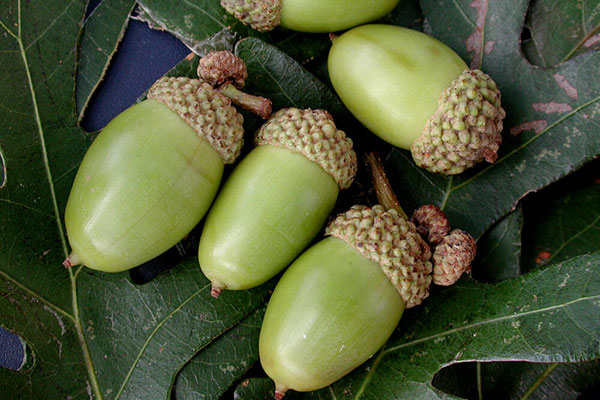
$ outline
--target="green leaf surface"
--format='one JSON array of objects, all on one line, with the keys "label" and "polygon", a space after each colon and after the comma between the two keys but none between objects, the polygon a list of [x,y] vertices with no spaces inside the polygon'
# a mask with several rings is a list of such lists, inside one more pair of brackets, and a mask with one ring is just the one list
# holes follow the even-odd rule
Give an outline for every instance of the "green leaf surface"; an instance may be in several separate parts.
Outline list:
[{"label": "green leaf surface", "polygon": [[104,0],[96,7],[86,20],[83,27],[79,55],[79,62],[77,71],[76,94],[77,108],[80,121],[83,117],[83,113],[93,93],[103,78],[118,44],[121,40],[128,24],[130,14],[136,4],[134,0]]},{"label": "green leaf surface", "polygon": [[588,51],[600,49],[600,3],[596,0],[576,0],[571,1],[557,0],[533,0],[530,6],[525,23],[525,27],[531,37],[523,41],[523,49],[526,56],[533,64],[545,67],[551,67],[571,59]]},{"label": "green leaf surface", "polygon": [[531,270],[548,263],[562,261],[581,254],[596,251],[600,248],[600,184],[597,180],[598,175],[597,170],[600,163],[595,161],[585,168],[585,173],[558,183],[536,194],[523,203],[527,210],[525,237],[527,244],[523,259],[524,270]]},{"label": "green leaf surface", "polygon": [[[589,398],[595,398],[597,394],[597,378],[600,372],[600,360],[581,363],[565,363],[559,364],[506,362],[500,363],[479,363],[479,373],[482,379],[481,390],[482,398],[523,399],[552,399],[571,400]],[[479,398],[478,387],[472,383],[478,380],[477,363],[458,363],[445,368],[437,375],[433,382],[434,386],[446,392],[464,398],[472,399]]]},{"label": "green leaf surface", "polygon": [[523,225],[523,215],[522,208],[519,206],[516,210],[510,213],[502,219],[484,234],[477,244],[477,255],[472,267],[472,273],[474,278],[480,281],[492,282],[496,282],[508,279],[515,278],[521,274],[521,249],[522,245],[521,240]]},{"label": "green leaf surface", "polygon": [[265,311],[265,306],[258,309],[239,324],[214,341],[188,363],[184,367],[177,376],[174,388],[174,399],[191,400],[195,399],[202,400],[218,399],[231,386],[258,360],[258,340],[263,316]]}]

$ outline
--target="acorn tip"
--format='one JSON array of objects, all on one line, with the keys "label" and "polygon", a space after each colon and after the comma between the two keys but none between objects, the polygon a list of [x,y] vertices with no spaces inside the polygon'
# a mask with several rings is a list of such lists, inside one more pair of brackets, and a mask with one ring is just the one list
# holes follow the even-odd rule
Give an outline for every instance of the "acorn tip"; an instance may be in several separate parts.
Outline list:
[{"label": "acorn tip", "polygon": [[217,298],[219,297],[223,289],[219,287],[212,287],[212,288],[210,293],[212,297]]}]

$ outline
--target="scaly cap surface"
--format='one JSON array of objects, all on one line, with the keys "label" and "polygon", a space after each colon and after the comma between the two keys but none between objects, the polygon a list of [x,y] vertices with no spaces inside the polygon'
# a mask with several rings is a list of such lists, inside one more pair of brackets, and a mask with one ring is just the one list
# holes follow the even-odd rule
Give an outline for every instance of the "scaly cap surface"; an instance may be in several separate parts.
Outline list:
[{"label": "scaly cap surface", "polygon": [[441,95],[438,101],[438,109],[427,122],[422,135],[414,141],[411,149],[414,160],[420,166],[432,172],[450,175],[460,173],[484,159],[489,162],[494,162],[497,157],[496,153],[502,141],[501,133],[503,126],[502,120],[505,116],[505,111],[501,108],[500,93],[494,81],[486,74],[479,70],[465,70]]},{"label": "scaly cap surface", "polygon": [[289,108],[278,110],[258,131],[255,137],[255,145],[262,145],[268,144],[279,147],[283,147],[303,155],[320,166],[335,179],[341,189],[349,188],[357,171],[357,157],[352,148],[352,140],[346,136],[344,132],[337,129],[331,115],[326,110],[320,110]]},{"label": "scaly cap surface", "polygon": [[231,104],[230,100],[216,91],[208,84],[200,80],[181,77],[162,77],[149,90],[147,95],[148,99],[156,99],[178,114],[183,119],[197,132],[198,136],[206,140],[220,155],[226,164],[234,162],[239,155],[243,144],[243,118]]},{"label": "scaly cap surface", "polygon": [[469,272],[471,263],[475,257],[476,253],[476,245],[474,239],[467,233],[458,229],[456,229],[450,232],[434,250],[433,259],[434,263],[433,282],[438,285],[447,286],[451,285],[457,281],[464,272]]},{"label": "scaly cap surface", "polygon": [[229,13],[246,25],[248,25],[257,30],[263,32],[272,30],[280,24],[281,0],[221,0],[221,6]]},{"label": "scaly cap surface", "polygon": [[381,265],[383,271],[398,291],[408,308],[418,305],[429,295],[429,288],[431,281],[432,264],[428,261],[431,256],[429,247],[416,231],[415,225],[401,217],[399,213],[393,209],[386,211],[379,204],[371,208],[361,205],[356,205],[346,212],[337,216],[327,227],[326,234],[336,237],[345,241],[367,258]]},{"label": "scaly cap surface", "polygon": [[428,204],[421,206],[413,212],[411,220],[415,225],[418,233],[429,242],[427,243],[435,245],[441,242],[446,235],[450,232],[450,224],[448,219],[441,209],[432,204]]},{"label": "scaly cap surface", "polygon": [[213,86],[217,86],[229,81],[238,89],[243,88],[247,74],[246,65],[242,59],[228,50],[210,52],[200,59],[198,64],[197,73],[200,78]]}]

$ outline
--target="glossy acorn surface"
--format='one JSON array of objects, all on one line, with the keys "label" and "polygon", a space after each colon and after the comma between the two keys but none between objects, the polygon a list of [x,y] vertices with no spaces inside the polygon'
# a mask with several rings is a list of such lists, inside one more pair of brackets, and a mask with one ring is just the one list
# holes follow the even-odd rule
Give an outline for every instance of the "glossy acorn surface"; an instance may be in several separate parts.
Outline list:
[{"label": "glossy acorn surface", "polygon": [[288,265],[308,244],[321,229],[335,204],[339,190],[337,182],[318,165],[302,155],[283,148],[270,145],[263,145],[255,148],[239,163],[223,187],[209,213],[202,234],[198,252],[199,262],[203,272],[213,282],[213,288],[223,288],[235,290],[251,288],[265,282]]},{"label": "glossy acorn surface", "polygon": [[304,252],[287,270],[277,285],[268,305],[260,334],[259,349],[261,363],[266,373],[275,381],[277,391],[281,397],[286,390],[307,391],[317,390],[331,384],[367,360],[386,342],[400,320],[405,304],[397,290],[384,273],[380,265],[366,258],[344,241],[335,237],[328,237]]},{"label": "glossy acorn surface", "polygon": [[359,121],[380,138],[396,146],[409,150],[412,144],[422,133],[426,123],[438,107],[438,99],[445,88],[449,87],[467,67],[463,60],[443,43],[423,33],[401,27],[381,24],[372,24],[358,27],[344,33],[335,40],[329,53],[328,64],[330,78],[335,90],[343,102]]},{"label": "glossy acorn surface", "polygon": [[389,13],[396,5],[399,0],[381,0],[377,1],[367,0],[282,0],[280,19],[282,27],[302,32],[325,33],[343,30],[378,19]]},{"label": "glossy acorn surface", "polygon": [[149,99],[130,107],[115,118],[104,128],[89,148],[77,173],[66,208],[65,219],[68,238],[74,254],[73,264],[81,263],[91,268],[109,272],[119,272],[136,266],[162,253],[182,239],[199,221],[210,205],[219,186],[224,166],[221,156],[183,120],[173,111],[157,100]]}]

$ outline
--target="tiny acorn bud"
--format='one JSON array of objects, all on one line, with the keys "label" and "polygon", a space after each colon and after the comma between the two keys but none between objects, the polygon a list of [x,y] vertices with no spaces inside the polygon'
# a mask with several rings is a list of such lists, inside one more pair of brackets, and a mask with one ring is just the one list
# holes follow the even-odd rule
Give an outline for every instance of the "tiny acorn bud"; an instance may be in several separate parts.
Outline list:
[{"label": "tiny acorn bud", "polygon": [[448,235],[436,246],[433,256],[434,269],[433,274],[433,282],[438,285],[447,286],[454,284],[461,276],[465,272],[470,272],[470,266],[476,254],[476,245],[472,236],[466,232],[456,229]]},{"label": "tiny acorn bud", "polygon": [[78,264],[106,272],[118,272],[140,265],[166,251],[187,235],[206,213],[215,196],[221,180],[225,163],[232,163],[240,153],[243,141],[243,118],[231,105],[231,101],[206,83],[196,79],[164,77],[158,80],[148,91],[147,99],[128,108],[106,125],[87,151],[77,172],[66,207],[65,224],[72,253],[63,264],[67,267]]},{"label": "tiny acorn bud", "polygon": [[405,219],[394,209],[386,211],[379,205],[374,207],[356,206],[334,218],[325,232],[330,236],[312,246],[296,259],[279,281],[268,304],[259,339],[259,356],[264,370],[275,382],[277,398],[281,398],[287,390],[306,391],[316,390],[331,384],[363,363],[383,346],[397,326],[405,308],[420,304],[428,295],[431,281],[430,251],[413,224]]},{"label": "tiny acorn bud", "polygon": [[247,77],[247,72],[245,63],[241,58],[229,51],[224,50],[212,52],[203,57],[199,61],[197,71],[198,77],[213,86],[219,86],[227,82],[231,82],[235,87],[239,89],[243,88]]},{"label": "tiny acorn bud", "polygon": [[211,52],[199,60],[197,71],[199,78],[217,90],[223,95],[230,99],[235,105],[253,113],[264,119],[268,119],[272,111],[272,103],[269,99],[259,96],[252,95],[239,90],[244,86],[247,75],[246,65],[241,58],[229,51],[228,50]]},{"label": "tiny acorn bud", "polygon": [[344,33],[335,39],[329,54],[328,69],[332,85],[347,108],[372,132],[389,143],[401,148],[410,149],[415,163],[431,172],[449,175],[458,174],[482,161],[495,162],[502,139],[501,134],[505,112],[501,106],[500,93],[494,81],[480,70],[470,70],[459,56],[441,42],[423,33],[396,26],[378,24],[360,26]]},{"label": "tiny acorn bud", "polygon": [[366,0],[230,0],[220,0],[223,8],[243,23],[261,32],[273,30],[280,25],[284,28],[302,32],[325,33],[343,30],[378,19],[386,15],[398,4],[399,0],[382,0],[376,1]]},{"label": "tiny acorn bud", "polygon": [[208,214],[201,237],[198,252],[199,263],[204,274],[211,280],[213,287],[212,296],[217,296],[225,289],[236,290],[252,288],[265,282],[286,267],[310,242],[322,228],[335,204],[340,189],[347,188],[352,183],[357,167],[356,155],[352,149],[352,141],[341,131],[337,129],[330,114],[323,110],[289,108],[278,111],[258,131],[255,138],[256,147],[242,160],[229,177]]},{"label": "tiny acorn bud", "polygon": [[438,245],[450,231],[450,224],[448,219],[441,209],[432,204],[428,204],[421,206],[412,213],[411,221],[416,225],[418,233],[426,239],[429,244]]}]

